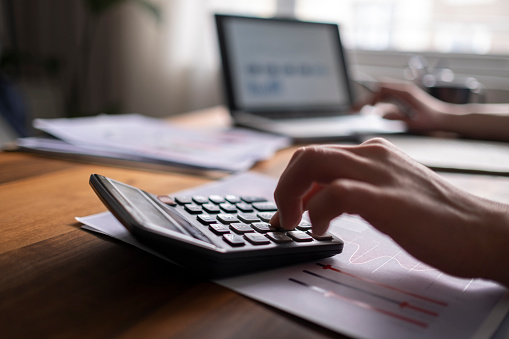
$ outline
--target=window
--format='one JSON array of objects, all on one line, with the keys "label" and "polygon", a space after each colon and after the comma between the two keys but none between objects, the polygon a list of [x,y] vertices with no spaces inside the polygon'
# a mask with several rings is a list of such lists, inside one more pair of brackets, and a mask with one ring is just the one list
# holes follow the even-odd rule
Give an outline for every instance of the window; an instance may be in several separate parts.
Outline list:
[{"label": "window", "polygon": [[313,20],[339,22],[347,48],[365,50],[384,50],[422,52],[434,52],[509,55],[509,1],[502,0],[343,0],[295,0],[295,13],[297,17],[306,20]]}]

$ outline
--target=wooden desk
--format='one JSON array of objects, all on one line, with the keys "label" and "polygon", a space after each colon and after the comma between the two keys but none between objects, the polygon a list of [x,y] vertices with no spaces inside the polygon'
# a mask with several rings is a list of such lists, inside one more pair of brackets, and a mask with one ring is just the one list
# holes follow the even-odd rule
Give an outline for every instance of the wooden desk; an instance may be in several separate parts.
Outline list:
[{"label": "wooden desk", "polygon": [[[306,321],[257,302],[210,282],[191,276],[177,267],[133,247],[112,239],[82,230],[74,218],[104,211],[104,207],[87,183],[90,173],[99,173],[155,193],[170,193],[210,182],[207,178],[182,174],[153,172],[63,161],[19,153],[0,153],[0,338],[109,338],[113,337],[152,338],[172,337],[183,338],[336,338],[341,336]],[[509,178],[447,174],[455,183],[478,194],[487,193],[509,203]],[[179,123],[205,126],[228,124],[228,119],[224,109],[217,108],[175,118]],[[279,152],[271,159],[257,164],[252,170],[278,178],[295,150],[291,148]]]},{"label": "wooden desk", "polygon": [[[162,337],[195,338],[267,338],[338,337],[338,335],[307,322],[247,298],[213,283],[190,276],[177,267],[133,247],[112,239],[82,230],[74,218],[104,211],[104,207],[87,183],[90,173],[99,173],[156,193],[170,193],[205,183],[211,180],[201,177],[170,173],[160,173],[62,161],[21,153],[0,153],[0,338],[110,338],[115,336],[139,338]],[[253,170],[278,177],[294,150],[290,149],[279,152],[272,160],[259,163]],[[174,119],[183,123],[226,123],[225,112],[221,108]]]}]

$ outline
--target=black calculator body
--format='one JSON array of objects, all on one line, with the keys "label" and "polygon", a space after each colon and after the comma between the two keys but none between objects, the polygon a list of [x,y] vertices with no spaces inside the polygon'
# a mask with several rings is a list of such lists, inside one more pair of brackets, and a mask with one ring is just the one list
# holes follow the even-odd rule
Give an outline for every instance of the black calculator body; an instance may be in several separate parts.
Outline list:
[{"label": "black calculator body", "polygon": [[268,222],[276,210],[275,204],[263,198],[251,196],[220,195],[179,197],[158,196],[128,185],[97,174],[91,174],[90,183],[95,192],[110,211],[127,229],[137,239],[195,274],[211,278],[219,278],[243,274],[332,256],[341,252],[344,244],[339,238],[327,233],[322,236],[312,235],[310,222],[303,220],[295,230],[287,231],[273,228]]}]

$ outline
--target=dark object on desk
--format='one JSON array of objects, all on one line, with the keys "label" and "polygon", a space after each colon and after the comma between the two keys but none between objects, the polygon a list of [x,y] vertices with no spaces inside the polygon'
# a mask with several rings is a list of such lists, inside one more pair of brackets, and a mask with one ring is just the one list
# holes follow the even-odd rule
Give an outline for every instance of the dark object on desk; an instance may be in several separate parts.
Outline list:
[{"label": "dark object on desk", "polygon": [[25,103],[20,93],[14,84],[3,76],[0,74],[0,114],[2,115],[19,137],[25,137],[28,135],[27,126],[27,112]]},{"label": "dark object on desk", "polygon": [[[93,173],[90,178],[90,184],[101,200],[115,216],[136,238],[197,275],[215,278],[231,276],[303,262],[332,256],[341,252],[344,242],[332,235],[318,236],[311,234],[309,222],[303,222],[293,231],[284,232],[273,229],[268,222],[276,209],[275,205],[262,198],[254,197],[221,196],[181,198],[173,199],[167,196],[159,197],[122,183]],[[255,212],[247,213],[235,212],[237,203],[249,204]]]},{"label": "dark object on desk", "polygon": [[310,141],[330,139],[341,139],[367,133],[395,133],[390,127],[391,122],[377,122],[376,128],[367,131],[373,119],[368,119],[358,114],[352,115],[353,93],[348,64],[343,48],[337,24],[309,22],[285,18],[261,18],[225,15],[215,15],[221,55],[224,84],[227,104],[234,122],[239,125],[290,137],[296,141]]},{"label": "dark object on desk", "polygon": [[429,94],[443,101],[456,104],[479,103],[485,103],[485,95],[484,86],[475,79],[471,77],[463,79],[456,79],[449,81],[442,80],[433,75],[426,75],[423,80],[423,85]]},{"label": "dark object on desk", "polygon": [[415,55],[409,58],[407,67],[405,71],[407,79],[413,81],[425,90],[431,95],[443,101],[456,104],[479,103],[484,103],[486,100],[485,86],[475,78],[470,76],[457,76],[451,69],[441,66],[431,66],[423,56]]}]

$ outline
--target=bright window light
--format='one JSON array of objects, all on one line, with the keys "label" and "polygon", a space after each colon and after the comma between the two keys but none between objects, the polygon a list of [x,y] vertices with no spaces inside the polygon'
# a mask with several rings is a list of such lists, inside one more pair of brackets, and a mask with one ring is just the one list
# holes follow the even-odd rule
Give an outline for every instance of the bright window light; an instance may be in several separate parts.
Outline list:
[{"label": "bright window light", "polygon": [[295,12],[297,17],[304,20],[339,22],[345,44],[349,48],[367,50],[387,50],[417,52],[438,52],[480,54],[509,54],[509,1],[504,0],[345,0],[295,0]]}]

